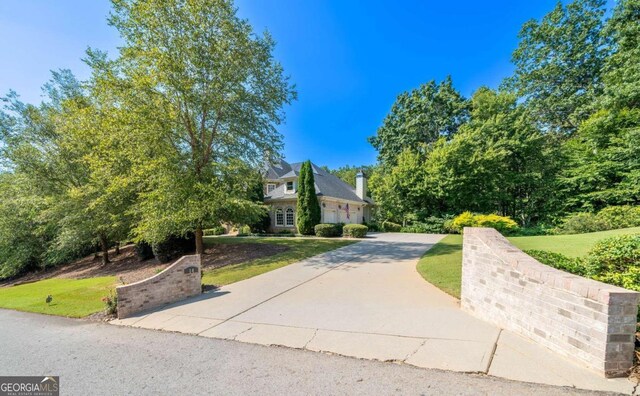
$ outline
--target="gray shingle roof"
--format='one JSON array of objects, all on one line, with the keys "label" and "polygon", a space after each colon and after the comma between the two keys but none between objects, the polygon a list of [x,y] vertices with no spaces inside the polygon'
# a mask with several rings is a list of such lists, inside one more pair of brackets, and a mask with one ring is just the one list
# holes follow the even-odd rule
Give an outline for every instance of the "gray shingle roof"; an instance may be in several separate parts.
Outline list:
[{"label": "gray shingle roof", "polygon": [[[364,201],[358,197],[354,188],[334,175],[326,171],[320,167],[312,163],[312,167],[314,175],[315,187],[317,195],[359,202],[374,203],[368,198]],[[298,176],[302,163],[296,163],[288,164],[283,159],[277,164],[270,167],[267,172],[267,179],[275,180]],[[285,194],[285,185],[283,184],[266,196],[264,200],[279,200],[297,198],[297,194]]]}]

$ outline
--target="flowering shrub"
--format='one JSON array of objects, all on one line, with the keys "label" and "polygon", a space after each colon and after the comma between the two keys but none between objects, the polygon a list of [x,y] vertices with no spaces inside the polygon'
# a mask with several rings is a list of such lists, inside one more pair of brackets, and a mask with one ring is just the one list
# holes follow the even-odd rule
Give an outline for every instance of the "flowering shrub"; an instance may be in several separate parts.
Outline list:
[{"label": "flowering shrub", "polygon": [[488,227],[496,229],[499,233],[508,234],[517,231],[519,227],[517,223],[509,217],[505,216],[500,216],[496,214],[474,214],[468,211],[466,211],[454,218],[451,224],[451,229],[462,234],[464,227]]},{"label": "flowering shrub", "polygon": [[117,294],[111,292],[109,295],[102,298],[102,301],[105,305],[105,310],[106,314],[111,315],[116,315],[117,313]]}]

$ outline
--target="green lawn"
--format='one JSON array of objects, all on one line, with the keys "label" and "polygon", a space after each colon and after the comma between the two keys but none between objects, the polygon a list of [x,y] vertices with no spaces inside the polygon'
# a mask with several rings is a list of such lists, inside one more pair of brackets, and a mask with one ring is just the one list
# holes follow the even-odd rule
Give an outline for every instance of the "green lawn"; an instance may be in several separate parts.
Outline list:
[{"label": "green lawn", "polygon": [[[417,269],[424,279],[456,298],[460,297],[461,272],[462,260],[462,235],[448,235],[425,254],[418,263]],[[509,241],[522,250],[528,250],[533,249],[551,251],[574,257],[578,257],[586,255],[596,242],[605,238],[616,235],[640,233],[640,227],[582,234],[568,235],[555,235],[520,237],[508,237]]]},{"label": "green lawn", "polygon": [[617,235],[640,233],[640,226],[634,228],[630,228],[598,232],[582,234],[566,235],[553,235],[541,236],[519,237],[508,237],[509,241],[522,250],[544,250],[559,253],[571,257],[580,257],[586,255],[593,246],[600,240]]},{"label": "green lawn", "polygon": [[202,280],[203,284],[221,286],[256,276],[282,267],[312,256],[358,242],[349,240],[335,239],[324,239],[277,237],[244,238],[230,237],[211,237],[205,239],[207,244],[224,243],[267,243],[288,246],[289,250],[275,255],[204,272]]},{"label": "green lawn", "polygon": [[[117,281],[115,277],[100,277],[84,279],[64,279],[56,278],[5,288],[0,288],[0,308],[5,308],[17,310],[71,317],[83,317],[100,311],[104,309],[102,298],[110,294]],[[45,302],[48,295],[52,295],[53,299],[50,305]]]},{"label": "green lawn", "polygon": [[423,277],[426,280],[447,293],[458,298],[460,294],[461,280],[462,244],[462,235],[447,235],[421,258],[417,266],[417,270]]}]

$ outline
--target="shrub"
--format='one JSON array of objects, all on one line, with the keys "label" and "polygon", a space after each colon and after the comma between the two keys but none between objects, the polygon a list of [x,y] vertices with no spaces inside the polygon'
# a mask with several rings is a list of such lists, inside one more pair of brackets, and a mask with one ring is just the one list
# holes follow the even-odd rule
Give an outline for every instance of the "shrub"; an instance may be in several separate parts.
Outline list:
[{"label": "shrub", "polygon": [[505,234],[509,234],[517,231],[519,227],[517,223],[509,217],[505,216],[501,216],[494,214],[490,214],[486,215],[482,214],[474,214],[467,211],[455,217],[450,225],[451,229],[462,234],[464,227],[489,227],[494,228],[501,233]]},{"label": "shrub", "polygon": [[581,259],[568,257],[558,253],[539,250],[528,250],[524,252],[542,263],[555,268],[574,274],[582,276],[586,275],[586,269],[584,264]]},{"label": "shrub", "polygon": [[535,225],[537,226],[522,227],[511,233],[511,235],[524,236],[531,236],[548,235],[553,233],[552,229],[544,225]]},{"label": "shrub", "polygon": [[557,233],[562,234],[576,234],[594,232],[604,230],[607,228],[604,222],[595,215],[596,214],[585,212],[571,214],[564,218],[561,225],[557,228]]},{"label": "shrub", "polygon": [[588,273],[593,278],[600,281],[633,290],[640,291],[640,234],[617,236],[600,241],[595,245],[589,253],[586,260]]},{"label": "shrub", "polygon": [[319,224],[314,227],[316,237],[337,237],[342,235],[342,227],[337,224]]},{"label": "shrub", "polygon": [[251,232],[257,234],[261,233],[265,233],[268,231],[271,224],[271,219],[269,213],[266,213],[266,212],[261,214],[259,219],[258,221],[254,223],[249,225]]},{"label": "shrub", "polygon": [[370,232],[378,232],[381,228],[377,223],[373,222],[366,223],[366,222],[362,224],[366,226],[367,226]]},{"label": "shrub", "polygon": [[412,224],[401,228],[401,232],[418,233],[445,233],[444,224],[447,219],[433,216],[427,218],[421,222],[412,222]]},{"label": "shrub", "polygon": [[400,232],[402,228],[402,226],[401,225],[387,220],[382,223],[382,227],[383,231],[388,232]]},{"label": "shrub", "polygon": [[[631,290],[640,291],[640,266],[630,267],[627,271],[621,273],[609,272],[604,273],[593,277],[595,279],[602,282],[622,287]],[[638,313],[639,317],[638,321],[640,322],[640,312]]]},{"label": "shrub", "polygon": [[587,266],[590,275],[600,275],[607,272],[618,273],[622,273],[627,271],[632,267],[640,267],[640,234],[634,234],[632,235],[620,235],[605,239],[596,243],[587,256]]},{"label": "shrub", "polygon": [[203,235],[206,236],[210,236],[221,235],[225,233],[225,227],[221,225],[208,229],[203,230]]},{"label": "shrub", "polygon": [[640,226],[640,206],[622,205],[624,206],[610,206],[601,210],[596,216],[599,221],[599,223],[608,229],[614,229],[634,227]]},{"label": "shrub", "polygon": [[458,231],[454,229],[453,224],[454,219],[448,219],[443,222],[443,232],[452,234],[456,233],[460,233]]},{"label": "shrub", "polygon": [[185,254],[191,252],[195,249],[195,237],[193,233],[190,233],[185,236],[172,236],[166,239],[165,241],[158,243],[152,245],[153,253],[158,260],[162,263],[165,263]]},{"label": "shrub", "polygon": [[251,230],[250,226],[246,225],[242,225],[244,226],[239,227],[237,236],[241,237],[250,235],[251,234]]},{"label": "shrub", "polygon": [[509,234],[516,231],[519,227],[517,223],[508,216],[501,216],[494,214],[489,214],[487,215],[475,215],[476,226],[481,227],[488,227],[493,228],[500,232],[504,234]]},{"label": "shrub", "polygon": [[109,295],[102,298],[102,301],[105,305],[105,313],[108,315],[116,315],[117,313],[117,303],[118,299],[117,296],[118,295],[113,292],[112,291]]},{"label": "shrub", "polygon": [[277,234],[287,236],[293,236],[295,235],[292,231],[288,230],[282,230],[277,233]]},{"label": "shrub", "polygon": [[152,246],[148,243],[144,241],[141,241],[135,244],[135,252],[137,257],[140,261],[144,261],[150,259],[154,257],[153,249]]},{"label": "shrub", "polygon": [[368,231],[368,227],[364,225],[358,224],[348,224],[343,227],[343,234],[345,237],[360,238],[364,238],[366,235]]}]

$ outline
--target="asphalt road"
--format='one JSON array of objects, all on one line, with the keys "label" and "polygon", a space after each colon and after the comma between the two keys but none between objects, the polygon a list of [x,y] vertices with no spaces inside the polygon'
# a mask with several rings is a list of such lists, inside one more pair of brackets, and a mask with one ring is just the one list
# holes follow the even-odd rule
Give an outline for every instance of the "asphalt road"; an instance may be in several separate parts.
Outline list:
[{"label": "asphalt road", "polygon": [[61,394],[66,395],[212,395],[244,395],[248,394],[271,395],[387,395],[391,394],[486,395],[550,395],[595,394],[599,393],[510,381],[487,376],[421,369],[399,364],[361,360],[300,350],[264,346],[142,329],[126,328],[103,323],[0,310],[0,375],[60,375]]}]

